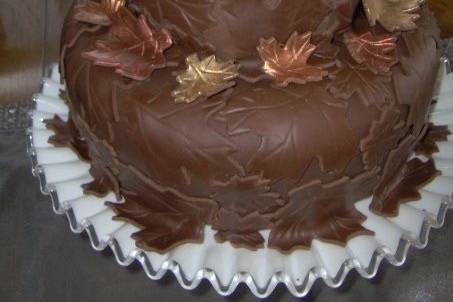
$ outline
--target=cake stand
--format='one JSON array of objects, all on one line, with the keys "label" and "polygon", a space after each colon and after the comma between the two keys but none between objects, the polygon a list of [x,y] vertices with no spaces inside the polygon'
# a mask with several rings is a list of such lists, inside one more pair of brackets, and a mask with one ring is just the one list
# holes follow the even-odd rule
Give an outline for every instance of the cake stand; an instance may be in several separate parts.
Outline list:
[{"label": "cake stand", "polygon": [[[68,117],[68,107],[59,96],[64,87],[60,82],[58,68],[55,64],[42,82],[41,92],[33,97],[34,107],[30,113],[30,123],[28,131],[28,151],[31,158],[33,174],[39,178],[42,193],[50,195],[55,214],[65,214],[74,233],[87,232],[94,249],[100,251],[108,247],[112,249],[118,264],[126,266],[137,260],[142,266],[148,277],[155,280],[161,278],[170,270],[182,287],[189,290],[197,287],[203,279],[208,279],[219,294],[225,296],[232,294],[240,283],[246,283],[254,295],[260,298],[269,297],[279,283],[284,283],[293,296],[302,297],[307,295],[315,281],[320,277],[330,287],[340,287],[349,271],[355,269],[363,278],[374,278],[383,259],[396,266],[404,265],[408,249],[412,246],[419,249],[426,247],[430,229],[442,227],[448,209],[453,207],[453,135],[448,141],[438,143],[440,151],[433,155],[437,169],[443,173],[420,190],[422,199],[399,206],[399,216],[392,218],[381,217],[369,211],[370,198],[357,202],[355,207],[368,218],[363,223],[364,227],[375,232],[373,236],[359,236],[349,240],[343,247],[314,239],[310,250],[298,250],[286,255],[267,247],[256,251],[235,248],[229,243],[218,244],[214,238],[214,231],[207,226],[204,240],[203,244],[184,244],[165,254],[144,251],[136,247],[131,235],[140,229],[127,222],[111,220],[115,214],[104,202],[116,200],[112,192],[103,199],[84,194],[81,185],[92,180],[89,174],[89,164],[81,161],[71,149],[55,147],[47,142],[53,132],[45,127],[43,121],[57,115],[66,121]],[[429,120],[436,125],[448,125],[453,132],[453,76],[447,59],[443,57],[437,87]],[[263,231],[262,236],[268,239],[269,232]]]}]

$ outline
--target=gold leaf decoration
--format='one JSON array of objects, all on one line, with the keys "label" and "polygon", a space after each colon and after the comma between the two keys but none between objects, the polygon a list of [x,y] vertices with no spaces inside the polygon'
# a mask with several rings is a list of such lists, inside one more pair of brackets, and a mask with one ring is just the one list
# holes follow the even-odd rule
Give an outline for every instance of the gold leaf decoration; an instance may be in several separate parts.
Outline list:
[{"label": "gold leaf decoration", "polygon": [[406,31],[415,29],[417,27],[415,21],[419,19],[420,15],[417,13],[424,0],[363,0],[363,5],[370,24],[371,26],[375,26],[377,21],[387,30],[391,32],[398,31]]},{"label": "gold leaf decoration", "polygon": [[75,8],[73,18],[78,21],[92,24],[96,25],[109,26],[112,24],[111,15],[119,11],[120,8],[125,6],[126,2],[125,0],[102,0],[100,3],[92,1],[89,1],[84,4],[77,5]]},{"label": "gold leaf decoration", "polygon": [[187,70],[182,73],[177,77],[177,81],[180,85],[171,93],[177,103],[190,103],[202,96],[207,98],[233,86],[236,84],[233,80],[239,76],[238,70],[241,67],[232,61],[223,62],[219,62],[214,55],[209,56],[202,60],[201,61],[196,53],[186,58]]},{"label": "gold leaf decoration", "polygon": [[295,31],[284,45],[283,45],[274,38],[267,39],[261,39],[257,49],[264,63],[263,69],[265,73],[273,77],[276,81],[278,86],[286,87],[290,83],[304,84],[308,82],[319,81],[328,74],[321,67],[310,65],[307,62],[316,49],[315,45],[310,43],[312,34],[311,32],[300,35]]}]

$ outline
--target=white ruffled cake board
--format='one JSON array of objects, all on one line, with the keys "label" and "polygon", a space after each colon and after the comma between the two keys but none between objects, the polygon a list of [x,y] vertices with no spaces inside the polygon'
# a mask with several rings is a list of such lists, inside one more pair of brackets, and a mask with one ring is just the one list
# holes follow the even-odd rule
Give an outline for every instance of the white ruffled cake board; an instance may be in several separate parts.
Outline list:
[{"label": "white ruffled cake board", "polygon": [[[59,85],[60,77],[56,64],[43,81],[41,92],[34,97],[34,108],[30,115],[30,126],[28,134],[29,152],[32,160],[33,172],[40,180],[42,193],[50,195],[55,213],[65,214],[74,233],[88,232],[93,248],[100,251],[108,246],[112,249],[119,264],[126,266],[138,259],[150,279],[159,279],[168,271],[172,271],[183,288],[195,289],[205,277],[220,295],[229,296],[241,282],[246,283],[255,296],[261,298],[268,297],[279,283],[284,283],[294,296],[302,297],[308,294],[314,282],[321,277],[329,287],[340,287],[350,269],[356,269],[363,278],[373,278],[376,274],[380,263],[385,257],[392,265],[399,266],[404,264],[409,247],[424,248],[427,244],[430,227],[438,228],[442,226],[448,209],[453,207],[453,134],[448,141],[438,143],[440,151],[434,155],[436,167],[443,173],[421,190],[422,199],[402,205],[396,218],[381,217],[369,211],[370,198],[356,203],[356,208],[367,217],[363,224],[365,228],[374,231],[375,236],[361,236],[350,239],[344,247],[314,240],[310,250],[298,250],[287,256],[269,248],[253,251],[235,248],[228,243],[220,244],[215,241],[213,231],[207,226],[205,234],[205,241],[201,244],[187,244],[180,246],[165,254],[144,251],[136,247],[131,235],[139,229],[129,223],[111,220],[115,213],[103,203],[116,200],[113,193],[104,198],[85,195],[80,186],[93,180],[89,173],[89,164],[80,161],[70,148],[57,148],[47,142],[53,132],[45,127],[43,120],[51,118],[56,114],[67,121],[68,107],[59,97],[60,89],[64,89],[64,85]],[[430,117],[431,122],[437,125],[448,125],[453,133],[453,74],[448,74],[449,67],[447,59],[442,59],[438,90]],[[264,237],[268,238],[268,232],[263,232]]]}]

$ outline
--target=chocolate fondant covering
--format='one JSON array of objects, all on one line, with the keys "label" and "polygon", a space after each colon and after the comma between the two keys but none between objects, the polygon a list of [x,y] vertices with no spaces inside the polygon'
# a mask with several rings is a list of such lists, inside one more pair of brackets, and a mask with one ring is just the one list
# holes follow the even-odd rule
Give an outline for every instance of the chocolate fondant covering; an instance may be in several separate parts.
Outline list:
[{"label": "chocolate fondant covering", "polygon": [[[71,108],[71,121],[79,130],[69,132],[84,151],[88,149],[94,182],[85,186],[91,192],[104,193],[109,190],[124,198],[125,203],[113,206],[120,219],[127,219],[143,229],[134,235],[139,247],[163,252],[184,242],[202,242],[205,225],[217,231],[216,239],[253,249],[265,245],[260,230],[270,230],[269,246],[286,252],[299,247],[309,248],[314,238],[342,244],[350,237],[370,232],[361,226],[364,218],[354,207],[354,203],[375,194],[372,210],[387,215],[396,215],[399,202],[415,198],[413,190],[433,177],[436,171],[432,162],[406,162],[417,144],[425,135],[427,116],[439,64],[438,31],[431,13],[423,6],[417,30],[395,34],[398,38],[395,55],[399,63],[388,73],[376,73],[359,64],[350,56],[341,36],[345,31],[385,33],[381,26],[370,27],[358,0],[190,0],[134,0],[128,2],[128,10],[145,16],[154,29],[164,28],[171,33],[174,45],[165,52],[167,60],[178,64],[157,70],[145,81],[135,81],[115,74],[112,68],[97,66],[82,57],[82,53],[93,50],[96,41],[108,38],[108,28],[79,22],[68,16],[62,39],[61,64]],[[287,87],[278,87],[261,71],[262,63],[256,49],[260,39],[273,37],[283,42],[294,32],[313,32],[312,41],[317,47],[309,62],[321,66],[330,73],[324,80],[303,85],[291,84]],[[234,59],[241,67],[235,86],[209,98],[200,98],[189,104],[175,104],[171,93],[176,86],[175,76],[185,68],[184,59],[193,53],[203,56],[213,54],[224,60]],[[404,194],[401,182],[412,194]]]}]

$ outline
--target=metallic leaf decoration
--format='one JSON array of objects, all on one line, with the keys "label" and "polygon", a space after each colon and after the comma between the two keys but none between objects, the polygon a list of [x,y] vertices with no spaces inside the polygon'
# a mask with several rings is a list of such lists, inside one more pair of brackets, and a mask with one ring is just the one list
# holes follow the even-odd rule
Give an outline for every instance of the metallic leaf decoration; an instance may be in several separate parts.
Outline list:
[{"label": "metallic leaf decoration", "polygon": [[365,33],[360,36],[351,31],[344,33],[344,41],[351,55],[357,63],[364,64],[372,71],[376,73],[381,72],[388,72],[392,66],[398,63],[395,52],[397,37],[388,34],[384,34],[375,36],[370,32]]},{"label": "metallic leaf decoration", "polygon": [[96,25],[109,26],[112,24],[111,18],[111,14],[118,12],[120,8],[125,6],[125,0],[102,0],[100,3],[92,1],[88,1],[87,3],[75,6],[74,14],[73,18],[78,21],[92,24]]},{"label": "metallic leaf decoration", "polygon": [[263,69],[265,73],[273,77],[276,81],[278,86],[286,87],[290,83],[305,84],[306,82],[319,81],[328,74],[321,67],[313,66],[307,63],[308,60],[315,50],[316,46],[310,43],[312,33],[310,32],[300,35],[295,31],[288,40],[284,46],[274,38],[267,39],[261,39],[257,49],[264,63]]},{"label": "metallic leaf decoration", "polygon": [[158,31],[153,31],[149,26],[145,16],[135,17],[131,12],[124,8],[120,8],[118,12],[112,16],[112,25],[109,30],[111,34],[107,40],[101,40],[96,42],[96,49],[92,51],[83,53],[84,58],[94,61],[95,65],[107,67],[114,67],[117,73],[126,77],[136,80],[144,80],[148,78],[155,69],[166,67],[166,58],[162,53],[172,45],[172,40],[169,32],[165,29]]},{"label": "metallic leaf decoration", "polygon": [[415,29],[417,27],[415,21],[419,19],[420,16],[417,12],[424,0],[363,0],[363,5],[369,21],[370,25],[374,26],[378,22],[387,30],[391,32],[398,31],[406,31]]},{"label": "metallic leaf decoration", "polygon": [[239,76],[238,70],[241,67],[232,61],[222,62],[218,62],[214,54],[202,60],[201,61],[196,53],[186,58],[186,63],[188,67],[186,71],[182,73],[177,77],[177,81],[180,85],[171,93],[177,103],[190,103],[194,101],[199,97],[203,96],[207,98],[233,86],[236,84],[233,80]]}]

